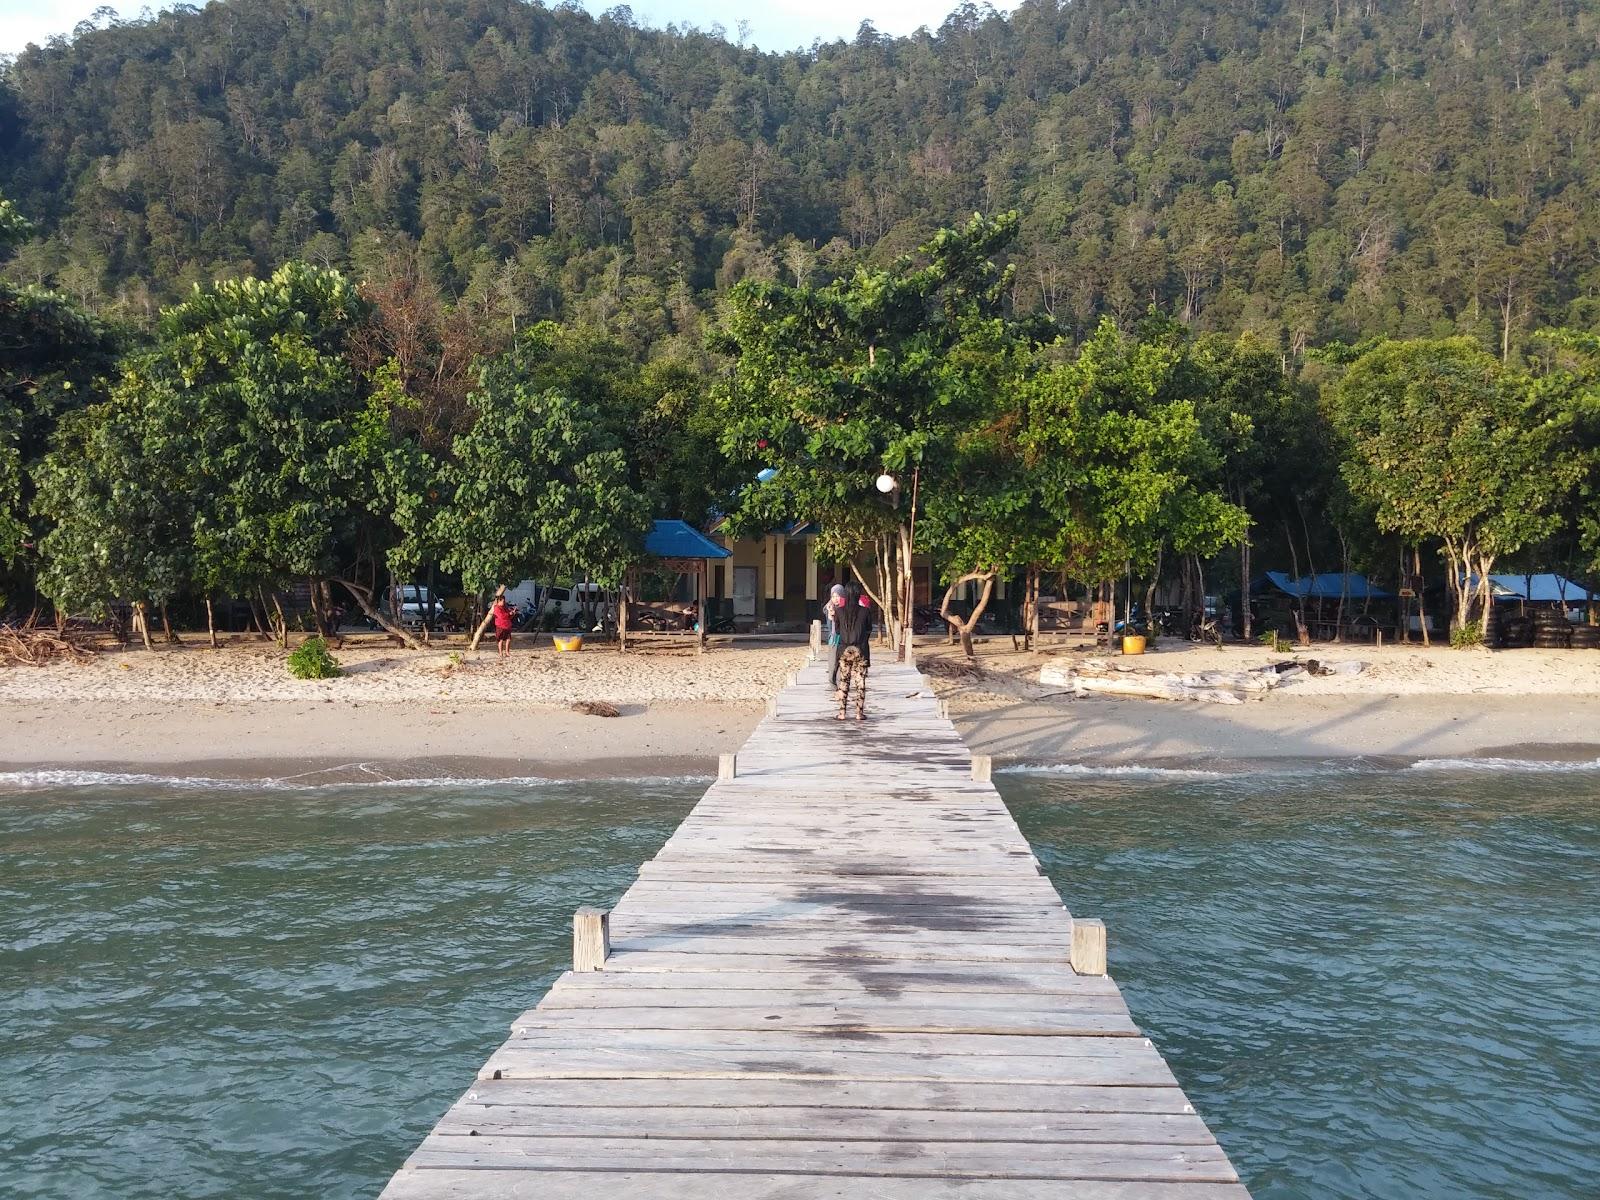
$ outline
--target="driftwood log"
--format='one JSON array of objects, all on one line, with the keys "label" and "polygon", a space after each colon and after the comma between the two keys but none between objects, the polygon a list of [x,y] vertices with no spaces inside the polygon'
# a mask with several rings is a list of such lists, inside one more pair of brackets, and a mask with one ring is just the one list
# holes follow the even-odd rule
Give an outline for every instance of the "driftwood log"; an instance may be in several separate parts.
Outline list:
[{"label": "driftwood log", "polygon": [[1040,669],[1040,684],[1065,688],[1077,695],[1103,695],[1232,704],[1261,699],[1282,680],[1277,672],[1245,671],[1166,672],[1122,666],[1099,660],[1089,660],[1072,666],[1046,665]]},{"label": "driftwood log", "polygon": [[82,663],[89,661],[93,655],[87,643],[92,635],[70,631],[59,632],[53,628],[29,624],[17,625],[0,625],[0,664],[39,666],[61,660]]}]

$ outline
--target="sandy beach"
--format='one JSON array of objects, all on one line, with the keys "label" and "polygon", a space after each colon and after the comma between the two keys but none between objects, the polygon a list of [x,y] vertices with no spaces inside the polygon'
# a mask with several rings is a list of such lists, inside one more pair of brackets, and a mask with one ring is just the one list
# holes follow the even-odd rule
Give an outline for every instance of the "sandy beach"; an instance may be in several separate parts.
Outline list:
[{"label": "sandy beach", "polygon": [[[257,640],[239,640],[215,651],[201,645],[105,651],[86,664],[0,667],[0,771],[54,769],[319,782],[349,779],[533,776],[563,778],[709,774],[720,752],[736,749],[806,651],[802,644],[739,645],[696,655],[657,648],[623,655],[601,647],[570,655],[520,647],[510,663],[499,664],[492,649],[464,659],[458,650],[402,651],[373,640],[341,649],[346,675],[329,681],[295,681],[284,668],[282,652]],[[1571,651],[1459,651],[1402,647],[1321,647],[1292,657],[1365,663],[1360,674],[1295,677],[1260,701],[1234,706],[1135,699],[1075,698],[1037,682],[1041,665],[1085,659],[1091,652],[1061,644],[1034,654],[1012,652],[1008,638],[980,643],[977,671],[956,678],[939,672],[940,661],[956,661],[954,648],[926,645],[919,656],[969,744],[1004,765],[1049,764],[1244,767],[1266,760],[1399,762],[1442,758],[1600,760],[1600,656]],[[1259,647],[1193,648],[1186,646],[1137,659],[1144,668],[1181,671],[1248,668],[1284,658]],[[621,711],[615,719],[585,715],[570,706],[585,700],[609,702]]]}]

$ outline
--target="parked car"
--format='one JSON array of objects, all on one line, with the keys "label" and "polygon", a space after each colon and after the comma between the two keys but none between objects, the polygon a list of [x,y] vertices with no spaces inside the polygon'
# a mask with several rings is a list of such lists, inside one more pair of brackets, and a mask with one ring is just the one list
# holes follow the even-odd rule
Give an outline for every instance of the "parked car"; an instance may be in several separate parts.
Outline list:
[{"label": "parked car", "polygon": [[407,627],[420,627],[431,622],[435,629],[452,620],[441,598],[434,595],[426,585],[406,584],[399,587],[399,623]]}]

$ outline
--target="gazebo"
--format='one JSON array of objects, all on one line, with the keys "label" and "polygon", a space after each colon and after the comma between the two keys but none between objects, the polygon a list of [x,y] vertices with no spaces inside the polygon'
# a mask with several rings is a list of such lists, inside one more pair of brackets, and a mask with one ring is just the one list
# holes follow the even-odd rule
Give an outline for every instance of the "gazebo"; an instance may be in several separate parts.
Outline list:
[{"label": "gazebo", "polygon": [[[695,581],[695,641],[697,653],[703,653],[706,645],[707,627],[706,601],[708,562],[729,558],[732,553],[683,520],[655,520],[644,540],[644,550],[651,567],[688,576]],[[642,564],[628,569],[618,607],[618,630],[619,648],[626,651],[628,639],[628,610],[637,594]],[[641,632],[636,637],[672,637],[673,633]]]}]

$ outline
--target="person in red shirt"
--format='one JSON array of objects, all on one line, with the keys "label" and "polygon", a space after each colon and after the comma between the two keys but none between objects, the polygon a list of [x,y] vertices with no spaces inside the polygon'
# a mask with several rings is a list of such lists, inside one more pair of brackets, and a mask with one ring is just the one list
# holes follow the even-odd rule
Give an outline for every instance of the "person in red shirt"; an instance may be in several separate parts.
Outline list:
[{"label": "person in red shirt", "polygon": [[511,636],[515,618],[515,608],[507,602],[503,584],[497,591],[491,610],[495,627],[499,657],[502,661],[510,659]]}]

